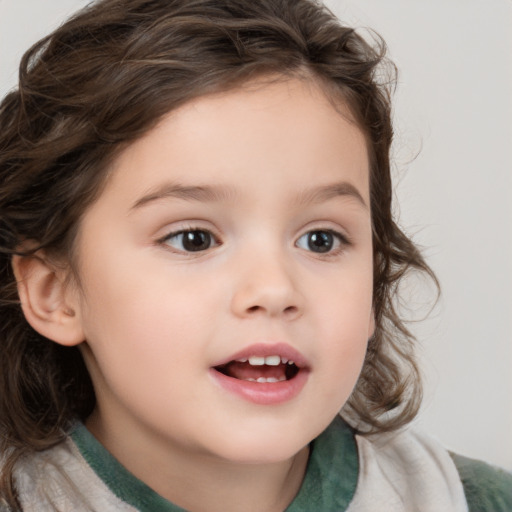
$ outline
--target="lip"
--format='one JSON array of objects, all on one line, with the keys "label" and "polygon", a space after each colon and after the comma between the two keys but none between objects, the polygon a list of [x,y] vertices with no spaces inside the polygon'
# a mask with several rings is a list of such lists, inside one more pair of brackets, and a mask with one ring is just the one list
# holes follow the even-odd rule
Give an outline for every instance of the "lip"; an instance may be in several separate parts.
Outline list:
[{"label": "lip", "polygon": [[[276,344],[258,344],[247,347],[213,365],[210,369],[210,374],[214,381],[224,390],[254,404],[265,405],[276,405],[288,402],[300,394],[308,379],[310,371],[306,360],[302,354],[292,347],[282,343]],[[278,355],[294,362],[300,371],[293,378],[285,381],[260,383],[237,379],[223,374],[215,369],[215,367],[227,364],[232,361],[240,359],[245,359],[251,356],[267,357],[273,355]]]}]

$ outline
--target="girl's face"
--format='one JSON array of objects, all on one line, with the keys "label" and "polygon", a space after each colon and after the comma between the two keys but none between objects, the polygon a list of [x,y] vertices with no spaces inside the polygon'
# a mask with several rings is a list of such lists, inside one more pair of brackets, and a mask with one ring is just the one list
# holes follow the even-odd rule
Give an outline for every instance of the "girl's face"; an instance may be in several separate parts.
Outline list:
[{"label": "girl's face", "polygon": [[168,115],[155,129],[129,147],[117,159],[105,191],[84,216],[77,242],[81,290],[77,314],[86,340],[82,348],[97,393],[97,407],[88,425],[108,445],[114,439],[118,447],[144,447],[144,452],[188,453],[248,464],[289,460],[326,427],[348,399],[359,375],[373,327],[372,302],[372,237],[369,201],[369,166],[364,136],[356,125],[340,114],[313,83],[292,79],[270,84],[259,82],[234,91],[196,99]]}]

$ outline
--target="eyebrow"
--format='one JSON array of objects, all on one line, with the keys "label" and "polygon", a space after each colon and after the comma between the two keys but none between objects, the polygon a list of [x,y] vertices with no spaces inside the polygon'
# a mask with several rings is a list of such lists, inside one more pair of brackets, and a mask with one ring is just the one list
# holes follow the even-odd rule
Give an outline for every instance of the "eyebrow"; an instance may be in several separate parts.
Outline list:
[{"label": "eyebrow", "polygon": [[183,185],[175,183],[166,183],[143,196],[134,203],[130,210],[135,210],[147,204],[161,199],[172,198],[203,202],[217,202],[231,199],[234,194],[233,190],[227,187],[218,185],[198,186]]},{"label": "eyebrow", "polygon": [[[149,192],[134,203],[129,211],[135,210],[152,202],[169,198],[175,198],[184,200],[204,202],[218,202],[230,200],[235,196],[235,191],[229,187],[218,185],[184,185],[176,183],[167,183]],[[341,196],[346,196],[354,198],[364,207],[368,207],[361,194],[355,186],[348,182],[344,181],[320,186],[305,190],[298,195],[294,202],[298,206],[304,206],[311,204],[320,203]]]},{"label": "eyebrow", "polygon": [[303,206],[310,204],[320,203],[341,196],[346,196],[354,198],[367,210],[368,206],[357,188],[349,182],[344,181],[320,186],[311,189],[307,189],[298,195],[296,202],[298,206]]}]

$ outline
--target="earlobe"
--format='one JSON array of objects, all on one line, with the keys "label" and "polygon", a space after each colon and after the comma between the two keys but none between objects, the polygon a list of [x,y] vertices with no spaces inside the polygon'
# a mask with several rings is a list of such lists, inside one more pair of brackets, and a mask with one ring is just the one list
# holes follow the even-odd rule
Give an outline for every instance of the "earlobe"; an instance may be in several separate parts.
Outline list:
[{"label": "earlobe", "polygon": [[78,305],[72,296],[66,278],[66,272],[62,269],[56,267],[39,251],[30,257],[13,256],[12,264],[17,283],[18,291],[23,312],[28,323],[40,334],[62,345],[71,346],[81,343],[84,339]]}]

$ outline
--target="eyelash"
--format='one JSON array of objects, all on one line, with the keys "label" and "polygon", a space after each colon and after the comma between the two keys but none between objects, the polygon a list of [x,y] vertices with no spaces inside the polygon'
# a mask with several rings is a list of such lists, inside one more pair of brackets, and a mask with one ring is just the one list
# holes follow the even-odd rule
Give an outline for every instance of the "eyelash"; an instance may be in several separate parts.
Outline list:
[{"label": "eyelash", "polygon": [[[178,252],[185,254],[201,253],[221,244],[217,237],[210,230],[197,227],[188,227],[167,234],[158,240],[158,244],[165,245]],[[332,229],[323,229],[319,228],[310,230],[301,235],[294,245],[312,253],[326,258],[336,256],[341,253],[344,249],[352,244],[348,237]],[[199,244],[197,250],[188,250],[183,247],[183,239],[181,243],[183,249],[174,247],[168,242],[178,237],[193,233],[198,234],[198,233],[207,234],[209,243],[207,248],[201,248]],[[299,245],[300,240],[306,237],[311,236],[321,234],[324,241],[326,240],[325,235],[327,235],[328,239],[333,241],[337,241],[338,245],[335,249],[331,248],[324,252],[311,250],[311,238],[307,241],[309,249]],[[194,243],[191,237],[189,242]]]}]

